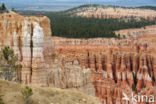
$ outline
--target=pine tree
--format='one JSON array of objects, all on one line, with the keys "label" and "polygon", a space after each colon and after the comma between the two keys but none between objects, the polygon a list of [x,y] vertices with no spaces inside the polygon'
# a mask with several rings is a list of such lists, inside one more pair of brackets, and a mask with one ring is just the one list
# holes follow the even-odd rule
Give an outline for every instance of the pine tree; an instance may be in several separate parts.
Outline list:
[{"label": "pine tree", "polygon": [[7,9],[4,3],[2,3],[2,5],[0,7],[0,13],[8,12],[7,11]]},{"label": "pine tree", "polygon": [[4,104],[4,103],[1,97],[0,98],[0,104]]},{"label": "pine tree", "polygon": [[4,3],[2,3],[1,8],[2,11],[6,11],[7,9]]},{"label": "pine tree", "polygon": [[20,71],[21,67],[20,63],[19,65],[18,63],[18,59],[16,55],[15,55],[13,50],[11,49],[9,48],[11,47],[3,47],[5,48],[1,49],[0,54],[0,74],[1,72],[0,76],[1,78],[9,81],[20,81],[19,78],[18,72]]},{"label": "pine tree", "polygon": [[31,104],[31,99],[30,98],[33,94],[33,92],[31,88],[27,86],[23,89],[22,90],[21,92],[22,94],[26,104]]},{"label": "pine tree", "polygon": [[15,8],[11,8],[11,11],[15,11]]}]

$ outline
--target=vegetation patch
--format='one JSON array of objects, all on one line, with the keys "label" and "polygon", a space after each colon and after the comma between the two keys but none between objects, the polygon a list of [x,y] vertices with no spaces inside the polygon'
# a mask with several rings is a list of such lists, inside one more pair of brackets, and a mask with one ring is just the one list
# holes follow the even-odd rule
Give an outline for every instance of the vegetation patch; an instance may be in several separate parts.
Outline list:
[{"label": "vegetation patch", "polygon": [[33,92],[31,88],[27,86],[23,89],[22,90],[21,92],[26,104],[32,104],[31,98],[30,98],[33,94]]},{"label": "vegetation patch", "polygon": [[4,3],[2,3],[0,7],[0,13],[8,12],[7,11],[7,9]]},{"label": "vegetation patch", "polygon": [[115,37],[113,38],[118,38],[119,34],[118,36],[113,32],[115,31],[123,29],[138,28],[144,27],[148,25],[152,25],[156,24],[156,20],[148,20],[142,19],[139,21],[138,21],[132,17],[129,21],[125,21],[125,20],[121,18],[122,19],[112,19],[114,18],[104,19],[89,18],[77,17],[72,17],[67,15],[63,15],[59,13],[47,13],[44,15],[46,15],[50,18],[51,22],[51,26],[53,34],[53,36],[56,36],[70,38],[94,38],[101,37],[110,38]]},{"label": "vegetation patch", "polygon": [[[27,89],[24,85],[18,84],[14,82],[9,82],[4,80],[0,80],[0,90],[1,90],[0,94],[4,96],[3,97],[4,104],[26,104],[26,100],[23,97],[23,93],[22,95],[21,90],[24,94],[24,96],[29,96],[31,104],[100,104],[100,102],[97,97],[90,96],[76,90],[72,89],[64,90],[66,89],[61,89],[45,87],[39,87],[31,86],[28,88]],[[33,96],[32,94],[31,92],[33,92]],[[32,90],[32,91],[30,90],[31,88]]]},{"label": "vegetation patch", "polygon": [[18,62],[18,58],[14,53],[14,52],[10,47],[6,46],[7,47],[2,48],[0,52],[0,78],[10,81],[20,81],[20,73],[19,75],[21,68],[21,66]]}]

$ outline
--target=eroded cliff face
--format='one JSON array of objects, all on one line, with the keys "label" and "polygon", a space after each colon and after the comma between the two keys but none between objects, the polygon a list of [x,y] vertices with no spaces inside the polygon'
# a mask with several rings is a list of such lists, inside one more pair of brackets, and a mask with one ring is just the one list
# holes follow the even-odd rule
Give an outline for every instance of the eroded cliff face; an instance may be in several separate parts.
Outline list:
[{"label": "eroded cliff face", "polygon": [[[40,85],[44,86],[47,84],[46,81],[46,71],[48,68],[46,70],[45,66],[46,66],[45,60],[45,56],[43,51],[45,47],[44,48],[44,44],[52,44],[51,40],[50,42],[51,33],[50,26],[50,22],[48,18],[44,16],[42,17],[24,17],[13,12],[11,12],[9,13],[0,14],[0,48],[4,47],[5,46],[9,46],[16,52],[14,53],[18,55],[19,60],[21,63],[22,64],[21,79],[23,83],[28,84]],[[55,50],[54,49],[54,47],[52,45],[48,47],[47,48]]]},{"label": "eroded cliff face", "polygon": [[11,13],[0,14],[0,37],[1,35],[0,42],[0,48],[2,48],[6,46],[10,46],[18,56],[20,62],[22,66],[21,77],[22,83],[27,84],[43,86],[48,86],[62,88],[79,88],[85,92],[84,88],[80,88],[88,86],[92,89],[91,90],[90,94],[95,96],[94,92],[94,89],[91,83],[90,76],[90,70],[88,69],[83,69],[79,66],[77,62],[73,65],[69,63],[64,67],[62,67],[61,60],[63,59],[56,54],[54,46],[54,43],[51,37],[50,22],[48,18],[44,16],[36,17],[33,16],[29,17],[24,17],[13,12],[9,12]]},{"label": "eroded cliff face", "polygon": [[147,26],[140,28],[126,29],[124,29],[116,31],[115,32],[116,35],[120,34],[121,39],[123,37],[127,38],[131,37],[135,37],[135,38],[141,35],[145,35],[148,34],[153,35],[151,34],[156,34],[156,25],[151,25],[153,26]]},{"label": "eroded cliff face", "polygon": [[[91,79],[93,86],[94,84],[95,92],[96,96],[100,98],[101,102],[105,104],[114,104],[118,102],[120,104],[120,103],[124,104],[126,103],[123,99],[122,101],[123,93],[123,92],[130,96],[131,96],[132,91],[135,95],[140,93],[150,95],[147,90],[147,88],[151,90],[153,95],[155,96],[156,89],[154,87],[156,84],[155,80],[156,78],[156,53],[155,55],[156,49],[155,47],[156,43],[156,35],[147,34],[143,36],[142,35],[136,38],[132,38],[119,40],[111,39],[89,39],[87,40],[58,38],[54,38],[55,42],[55,47],[60,57],[64,57],[62,59],[62,65],[65,66],[69,63],[74,64],[75,61],[77,61],[79,65],[80,65],[82,69],[87,69],[88,67],[91,71]],[[131,101],[130,104],[132,103]]]},{"label": "eroded cliff face", "polygon": [[154,10],[143,9],[125,8],[115,7],[111,7],[95,6],[90,6],[86,7],[83,7],[69,11],[70,12],[66,12],[74,16],[78,16],[90,18],[90,17],[97,18],[125,18],[125,20],[129,20],[132,17],[137,20],[140,20],[140,18],[148,19],[152,20],[156,17],[155,13],[156,13]]},{"label": "eroded cliff face", "polygon": [[[22,66],[21,77],[22,83],[27,84],[43,86],[48,86],[62,88],[78,88],[86,86],[90,86],[91,90],[91,95],[95,95],[94,93],[94,89],[91,83],[90,76],[90,70],[88,69],[83,69],[79,66],[77,62],[73,65],[69,63],[69,64],[64,67],[62,67],[61,61],[62,59],[57,54],[54,47],[54,42],[51,37],[50,22],[48,18],[44,16],[36,17],[24,17],[13,12],[2,14],[0,16],[0,34],[1,38],[0,39],[0,48],[2,48],[6,46],[10,46],[18,56],[20,62]],[[79,90],[83,90],[83,87],[82,89]]]}]

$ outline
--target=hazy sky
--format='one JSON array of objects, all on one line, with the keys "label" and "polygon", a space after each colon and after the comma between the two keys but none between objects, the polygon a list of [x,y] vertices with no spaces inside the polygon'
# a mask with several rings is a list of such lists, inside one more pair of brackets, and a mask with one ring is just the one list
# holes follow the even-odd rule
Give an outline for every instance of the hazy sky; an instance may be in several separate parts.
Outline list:
[{"label": "hazy sky", "polygon": [[[88,2],[89,0],[0,0],[0,2],[22,2],[20,3],[29,2]],[[136,2],[136,1],[141,3],[142,2],[148,2],[146,3],[150,2],[148,3],[152,2],[155,2],[156,4],[156,0],[91,0],[93,2],[114,2],[118,1],[123,2]]]},{"label": "hazy sky", "polygon": [[[75,7],[80,5],[89,4],[89,2],[90,0],[0,0],[0,3],[4,2],[6,4],[8,8],[13,8],[11,7],[18,9],[25,9],[46,10],[55,10],[53,11],[63,10]],[[93,4],[111,5],[124,6],[142,6],[149,5],[156,6],[156,0],[91,0],[92,5]]]}]

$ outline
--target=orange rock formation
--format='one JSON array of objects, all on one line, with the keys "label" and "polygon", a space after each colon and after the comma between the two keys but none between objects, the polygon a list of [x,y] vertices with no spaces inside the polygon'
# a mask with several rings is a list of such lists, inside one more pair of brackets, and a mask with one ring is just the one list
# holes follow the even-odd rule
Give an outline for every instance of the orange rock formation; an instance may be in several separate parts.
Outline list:
[{"label": "orange rock formation", "polygon": [[[24,17],[13,12],[9,12],[11,13],[6,13],[0,14],[0,48],[4,47],[5,46],[10,46],[15,52],[15,54],[17,54],[20,61],[22,65],[21,78],[22,82],[26,84],[30,84],[41,85],[45,86],[46,84],[46,72],[45,65],[46,67],[45,61],[45,57],[43,52],[45,47],[44,48],[44,44],[48,44],[46,43],[51,41],[50,40],[49,37],[51,36],[50,23],[49,19],[46,17],[45,16],[41,17]],[[52,49],[55,47],[50,47],[50,45],[48,48]]]},{"label": "orange rock formation", "polygon": [[137,92],[141,92],[145,89],[149,88],[155,92],[156,92],[156,90],[154,87],[156,84],[155,80],[156,72],[156,53],[155,55],[156,49],[155,47],[156,43],[156,36],[155,34],[153,35],[145,35],[141,36],[138,38],[132,38],[119,40],[111,39],[89,39],[87,40],[58,38],[54,38],[55,42],[55,47],[59,55],[63,57],[62,62],[63,66],[70,62],[72,63],[76,60],[78,61],[79,65],[83,68],[87,68],[91,69],[91,77],[93,85],[94,85],[95,91],[96,96],[100,98],[102,103],[107,104],[116,104],[114,103],[119,102],[123,104],[125,104],[126,103],[122,100],[123,94],[123,92],[130,96],[132,92],[136,93]]}]

